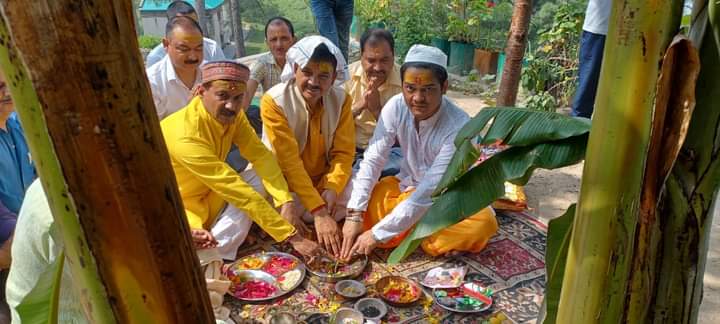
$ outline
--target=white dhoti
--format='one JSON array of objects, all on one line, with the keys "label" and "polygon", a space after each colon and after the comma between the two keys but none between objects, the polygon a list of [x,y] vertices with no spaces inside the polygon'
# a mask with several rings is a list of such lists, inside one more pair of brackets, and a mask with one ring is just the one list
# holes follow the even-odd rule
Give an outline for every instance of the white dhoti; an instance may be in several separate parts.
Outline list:
[{"label": "white dhoti", "polygon": [[[240,247],[246,238],[252,226],[253,222],[246,214],[235,206],[228,204],[220,213],[211,229],[211,233],[218,242],[218,252],[223,259],[230,260],[235,260],[238,248]],[[260,177],[251,169],[240,173],[240,176],[262,196],[267,200],[269,197],[262,184]]]}]

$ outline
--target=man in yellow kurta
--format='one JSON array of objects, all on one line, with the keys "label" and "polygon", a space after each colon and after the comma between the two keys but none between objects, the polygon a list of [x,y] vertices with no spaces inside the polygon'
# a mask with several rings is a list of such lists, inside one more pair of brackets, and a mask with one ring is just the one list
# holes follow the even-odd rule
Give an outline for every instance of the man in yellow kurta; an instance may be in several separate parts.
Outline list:
[{"label": "man in yellow kurta", "polygon": [[[163,120],[161,125],[194,241],[199,248],[218,247],[223,259],[234,259],[238,248],[244,240],[253,221],[277,241],[289,240],[302,255],[313,255],[319,251],[317,244],[302,237],[289,220],[294,220],[292,198],[275,158],[259,139],[240,108],[249,74],[249,68],[234,62],[225,61],[208,63],[202,67],[202,83],[196,90],[196,95],[188,105]],[[255,171],[248,171],[239,176],[225,161],[231,145],[236,144],[241,154],[253,164]],[[263,195],[265,189],[273,199],[275,206],[270,205]],[[255,172],[262,178],[262,183],[258,182]],[[282,211],[279,215],[276,207]]]},{"label": "man in yellow kurta", "polygon": [[274,150],[290,188],[299,198],[298,209],[306,222],[314,221],[319,243],[334,254],[338,255],[340,251],[340,234],[336,221],[344,217],[346,203],[349,196],[349,183],[355,149],[355,134],[351,110],[352,99],[343,88],[333,84],[346,80],[345,62],[339,49],[323,36],[309,36],[296,43],[288,52],[286,65],[282,75],[283,82],[270,89],[261,99],[261,114],[264,127],[263,140]]},{"label": "man in yellow kurta", "polygon": [[[461,128],[469,119],[468,115],[443,95],[448,89],[447,58],[438,48],[415,44],[409,51],[401,70],[403,85],[402,93],[392,98],[383,109],[379,121],[358,172],[353,180],[352,195],[347,205],[348,213],[343,230],[344,238],[341,258],[346,259],[356,253],[368,254],[377,247],[388,248],[397,246],[412,228],[426,213],[433,203],[431,198],[448,166],[455,151],[454,139]],[[425,252],[434,256],[456,251],[479,252],[497,231],[497,224],[494,211],[489,207],[465,219],[432,235],[423,241],[422,247]],[[400,145],[404,158],[398,175],[378,179],[391,148],[396,142]]]},{"label": "man in yellow kurta", "polygon": [[[394,62],[394,39],[391,33],[384,29],[368,29],[360,38],[361,59],[349,66],[350,78],[345,84],[345,88],[353,99],[352,109],[355,122],[356,140],[356,155],[353,170],[358,170],[365,151],[372,136],[382,109],[390,98],[402,92],[402,86],[400,78],[400,66]],[[402,155],[399,147],[393,147],[383,170],[381,176],[396,175],[399,171]]]}]

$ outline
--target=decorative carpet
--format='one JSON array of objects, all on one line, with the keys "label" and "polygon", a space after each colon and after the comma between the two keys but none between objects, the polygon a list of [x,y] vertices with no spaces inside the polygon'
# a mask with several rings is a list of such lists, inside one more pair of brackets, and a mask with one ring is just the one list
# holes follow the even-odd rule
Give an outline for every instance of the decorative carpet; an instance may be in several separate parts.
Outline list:
[{"label": "decorative carpet", "polygon": [[[521,213],[498,211],[497,216],[499,231],[484,250],[474,254],[467,253],[451,257],[433,258],[423,253],[420,249],[400,264],[390,265],[385,262],[391,251],[378,249],[374,252],[364,273],[357,279],[368,286],[368,296],[374,295],[373,284],[379,279],[390,274],[405,276],[418,281],[431,269],[438,266],[446,267],[464,265],[468,267],[467,279],[477,280],[494,290],[492,307],[483,313],[465,314],[448,312],[433,303],[429,290],[424,291],[424,297],[412,306],[402,308],[390,307],[382,323],[482,323],[501,312],[509,319],[505,323],[534,323],[542,304],[545,282],[544,260],[546,241],[546,227],[527,213]],[[334,293],[333,284],[320,282],[308,274],[303,283],[292,293],[268,303],[249,304],[227,296],[225,305],[231,309],[231,318],[238,323],[265,323],[274,312],[286,311],[296,314],[301,319],[309,313],[333,311],[340,307],[352,307],[352,301],[347,301]],[[242,256],[261,251],[287,251],[289,247],[276,245],[265,237],[254,244],[242,248],[238,255]]]}]

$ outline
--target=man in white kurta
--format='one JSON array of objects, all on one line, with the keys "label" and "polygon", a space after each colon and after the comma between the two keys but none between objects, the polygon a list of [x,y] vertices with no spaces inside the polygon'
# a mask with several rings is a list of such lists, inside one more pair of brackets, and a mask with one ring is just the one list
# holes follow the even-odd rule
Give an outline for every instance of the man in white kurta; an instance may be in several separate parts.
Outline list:
[{"label": "man in white kurta", "polygon": [[[468,115],[444,96],[447,86],[446,57],[439,49],[416,44],[409,52],[401,72],[403,79],[403,93],[392,97],[382,110],[379,121],[354,181],[351,197],[348,203],[348,215],[343,231],[345,238],[342,257],[348,257],[354,253],[369,254],[375,247],[388,248],[397,246],[409,231],[425,214],[432,204],[431,196],[439,183],[455,151],[454,140],[458,132],[469,119]],[[428,254],[438,255],[454,251],[480,251],[498,228],[492,208],[487,208],[474,215],[424,240],[422,247]],[[392,148],[397,140],[405,158],[396,177],[386,177],[378,180]],[[351,245],[352,240],[362,230],[366,231]]]}]

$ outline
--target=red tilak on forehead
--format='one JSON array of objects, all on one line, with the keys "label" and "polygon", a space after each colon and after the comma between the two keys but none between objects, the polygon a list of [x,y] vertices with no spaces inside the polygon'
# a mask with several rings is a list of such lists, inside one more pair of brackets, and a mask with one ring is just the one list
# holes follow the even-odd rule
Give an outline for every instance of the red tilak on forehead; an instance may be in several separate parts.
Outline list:
[{"label": "red tilak on forehead", "polygon": [[428,85],[433,83],[432,73],[428,71],[419,71],[417,72],[413,71],[407,71],[405,74],[404,82],[419,85]]}]

